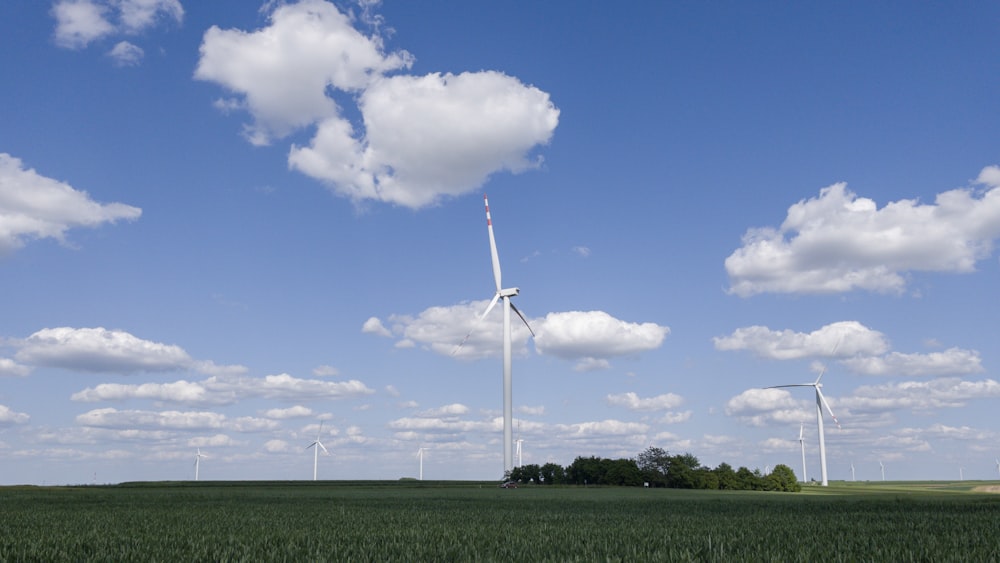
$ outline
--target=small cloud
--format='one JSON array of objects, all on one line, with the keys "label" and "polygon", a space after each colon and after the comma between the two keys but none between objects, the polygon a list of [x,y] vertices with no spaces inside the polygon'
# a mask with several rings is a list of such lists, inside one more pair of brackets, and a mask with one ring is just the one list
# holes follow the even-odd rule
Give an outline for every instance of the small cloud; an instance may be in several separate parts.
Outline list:
[{"label": "small cloud", "polygon": [[327,365],[321,365],[316,367],[312,371],[313,375],[319,377],[334,377],[339,375],[339,370],[333,366]]},{"label": "small cloud", "polygon": [[587,258],[591,255],[591,251],[589,247],[583,246],[576,246],[571,249],[574,253],[583,258]]},{"label": "small cloud", "polygon": [[392,333],[384,326],[379,318],[373,316],[366,320],[362,328],[362,333],[370,334],[374,334],[385,337],[391,337]]},{"label": "small cloud", "polygon": [[0,358],[0,376],[13,376],[20,377],[27,376],[32,371],[32,367],[21,365],[10,359],[4,358]]},{"label": "small cloud", "polygon": [[611,364],[607,359],[599,358],[593,358],[587,357],[579,360],[574,367],[574,371],[581,372],[599,371],[609,369]]},{"label": "small cloud", "polygon": [[16,412],[4,405],[0,405],[0,427],[16,424],[23,424],[29,421],[30,418],[29,414]]},{"label": "small cloud", "polygon": [[144,51],[139,47],[126,41],[121,41],[113,47],[109,54],[114,59],[116,66],[136,66],[140,63],[144,56]]},{"label": "small cloud", "polygon": [[281,420],[293,418],[299,418],[308,417],[313,415],[313,411],[305,406],[297,405],[292,407],[281,409],[276,408],[265,411],[261,414],[267,418]]}]

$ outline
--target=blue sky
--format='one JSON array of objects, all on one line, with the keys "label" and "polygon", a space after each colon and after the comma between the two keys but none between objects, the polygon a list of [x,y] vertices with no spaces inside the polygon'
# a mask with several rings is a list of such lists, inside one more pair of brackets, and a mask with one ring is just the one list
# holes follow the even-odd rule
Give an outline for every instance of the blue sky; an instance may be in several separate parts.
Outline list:
[{"label": "blue sky", "polygon": [[812,391],[760,388],[821,380],[841,427],[825,420],[830,479],[880,479],[880,460],[890,480],[998,477],[997,381],[1000,268],[1000,110],[1000,8],[984,3],[934,4],[632,3],[626,11],[604,3],[472,2],[275,2],[152,0],[61,0],[5,4],[0,22],[4,82],[0,101],[0,484],[191,479],[198,448],[201,479],[310,479],[313,442],[322,422],[320,479],[416,477],[420,447],[427,479],[494,479],[501,475],[501,311],[477,322],[494,291],[482,196],[488,193],[505,284],[522,288],[515,302],[538,335],[514,329],[514,414],[525,463],[569,463],[577,456],[632,457],[650,445],[697,455],[703,463],[764,468],[785,462],[800,474],[799,427],[803,422],[809,477],[820,474]]}]

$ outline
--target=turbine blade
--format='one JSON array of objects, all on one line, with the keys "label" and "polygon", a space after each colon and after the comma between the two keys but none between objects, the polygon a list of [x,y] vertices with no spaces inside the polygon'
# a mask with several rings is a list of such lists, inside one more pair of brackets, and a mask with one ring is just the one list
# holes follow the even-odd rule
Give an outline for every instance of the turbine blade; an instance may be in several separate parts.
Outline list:
[{"label": "turbine blade", "polygon": [[765,387],[764,389],[784,388],[789,387],[812,387],[816,386],[812,383],[808,383],[804,384],[792,384],[773,386]]},{"label": "turbine blade", "polygon": [[491,252],[492,265],[497,293],[501,290],[501,273],[498,253],[496,245],[487,196],[484,193],[484,202],[485,206]]},{"label": "turbine blade", "polygon": [[325,454],[329,455],[329,452],[321,442],[317,442],[318,446],[322,449]]},{"label": "turbine blade", "polygon": [[519,316],[526,326],[533,337],[536,335],[534,333],[525,317],[521,312],[521,311],[516,308],[512,302],[511,307],[514,312]]},{"label": "turbine blade", "polygon": [[826,367],[824,364],[823,367],[820,372],[817,378],[813,384],[814,385],[818,385],[821,379],[825,373],[826,371]]},{"label": "turbine blade", "polygon": [[496,293],[486,309],[479,318],[481,320],[485,318],[491,310],[492,310],[499,300],[500,296],[499,289],[497,293]]},{"label": "turbine blade", "polygon": [[804,424],[802,423],[800,423],[800,430],[799,441],[803,441]]},{"label": "turbine blade", "polygon": [[832,410],[821,391],[817,385],[816,392],[822,403],[831,417],[837,425],[840,430],[841,426],[838,419],[834,414]]}]

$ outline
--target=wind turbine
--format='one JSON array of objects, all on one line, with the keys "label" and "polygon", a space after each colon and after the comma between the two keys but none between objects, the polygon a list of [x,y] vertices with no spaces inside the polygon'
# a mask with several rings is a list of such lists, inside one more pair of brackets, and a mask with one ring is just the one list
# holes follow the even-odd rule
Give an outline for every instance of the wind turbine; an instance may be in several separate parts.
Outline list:
[{"label": "wind turbine", "polygon": [[995,462],[996,461],[998,473],[1000,473],[1000,458],[996,458]]},{"label": "wind turbine", "polygon": [[422,447],[418,449],[419,467],[419,480],[422,481],[423,479],[423,464],[424,454],[425,448]]},{"label": "wind turbine", "polygon": [[851,468],[852,481],[855,481],[855,468],[853,462],[852,462],[850,466]]},{"label": "wind turbine", "polygon": [[327,456],[330,454],[320,440],[323,422],[321,420],[316,440],[309,445],[306,449],[315,448],[314,453],[314,467],[313,480],[317,481],[318,459],[318,453],[321,448]]},{"label": "wind turbine", "polygon": [[198,481],[199,479],[200,459],[204,457],[208,457],[200,452],[200,447],[197,450],[195,465],[195,481]]},{"label": "wind turbine", "polygon": [[824,406],[839,428],[840,424],[824,397],[821,391],[822,384],[819,382],[825,372],[825,367],[820,373],[815,382],[811,383],[781,385],[768,387],[769,388],[804,387],[813,387],[816,395],[816,405],[817,421],[821,467],[821,486],[828,486],[826,456],[823,417]]},{"label": "wind turbine", "polygon": [[800,431],[799,440],[801,452],[803,473],[803,482],[808,482],[807,474],[806,469],[806,462],[804,444],[804,423],[800,423]]},{"label": "wind turbine", "polygon": [[479,319],[484,319],[501,298],[503,303],[503,434],[504,470],[505,474],[513,469],[513,445],[512,388],[511,361],[512,354],[510,313],[512,309],[520,317],[533,337],[534,333],[523,314],[512,304],[510,298],[519,295],[519,287],[503,288],[501,284],[501,270],[488,202],[488,198],[484,194],[484,200],[496,293],[486,309]]},{"label": "wind turbine", "polygon": [[881,470],[881,480],[885,482],[885,467],[884,465],[880,460],[879,463]]}]

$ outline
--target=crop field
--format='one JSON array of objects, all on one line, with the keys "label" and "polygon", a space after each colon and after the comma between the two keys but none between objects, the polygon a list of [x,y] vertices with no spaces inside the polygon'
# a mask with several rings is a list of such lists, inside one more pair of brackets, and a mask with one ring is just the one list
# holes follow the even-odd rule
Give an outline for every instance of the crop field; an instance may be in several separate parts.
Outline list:
[{"label": "crop field", "polygon": [[765,561],[1000,561],[1000,495],[974,491],[998,483],[839,483],[828,488],[806,487],[803,493],[728,492],[660,489],[528,486],[501,490],[495,483],[413,482],[204,482],[148,483],[78,487],[0,487],[0,561],[122,561],[126,560],[203,561]]}]

